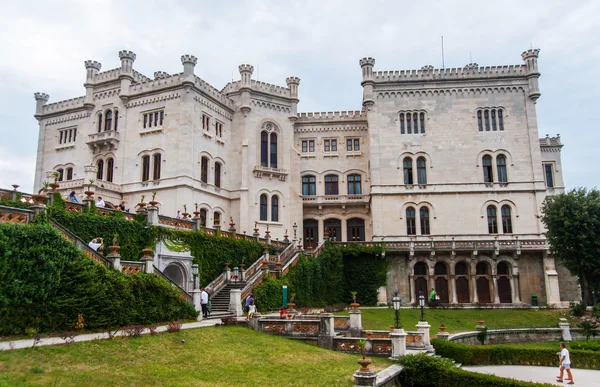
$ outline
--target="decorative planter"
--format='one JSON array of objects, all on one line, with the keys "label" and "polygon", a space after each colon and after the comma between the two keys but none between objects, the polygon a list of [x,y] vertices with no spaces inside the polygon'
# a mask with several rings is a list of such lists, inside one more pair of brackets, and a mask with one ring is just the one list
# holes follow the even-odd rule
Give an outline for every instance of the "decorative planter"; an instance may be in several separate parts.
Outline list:
[{"label": "decorative planter", "polygon": [[289,314],[288,312],[287,317],[287,319],[290,320],[294,319],[293,318],[293,314]]},{"label": "decorative planter", "polygon": [[88,199],[92,199],[93,195],[94,195],[94,191],[91,191],[89,190],[84,192],[86,194],[86,198]]},{"label": "decorative planter", "polygon": [[143,202],[141,202],[136,205],[140,208],[145,208],[147,203]]},{"label": "decorative planter", "polygon": [[156,201],[153,201],[149,202],[149,203],[151,207],[155,208],[157,204],[158,204],[160,203]]},{"label": "decorative planter", "polygon": [[479,326],[483,326],[485,321],[484,320],[480,320],[478,321],[479,325]]},{"label": "decorative planter", "polygon": [[225,270],[226,268],[227,270],[230,266],[230,263],[224,263]]},{"label": "decorative planter", "polygon": [[360,372],[370,372],[370,370],[368,366],[372,363],[372,360],[368,358],[364,358],[364,357],[357,361],[358,364],[361,365]]},{"label": "decorative planter", "polygon": [[446,328],[444,325],[442,325],[438,327],[440,331],[441,332],[445,332]]},{"label": "decorative planter", "polygon": [[147,249],[143,249],[142,251],[144,255],[142,258],[142,260],[152,259],[153,250],[149,248],[145,248]]},{"label": "decorative planter", "polygon": [[182,212],[183,219],[187,219],[190,215],[189,213],[185,212],[183,214]]},{"label": "decorative planter", "polygon": [[17,184],[13,184],[12,187],[13,187],[15,191],[19,188],[19,185]]},{"label": "decorative planter", "polygon": [[351,308],[354,310],[358,310],[358,307],[361,305],[358,303],[354,302],[350,304]]},{"label": "decorative planter", "polygon": [[195,211],[192,213],[194,214],[194,218],[198,218],[200,213],[201,212]]},{"label": "decorative planter", "polygon": [[116,255],[120,249],[120,246],[116,245],[112,246],[109,246],[110,255]]},{"label": "decorative planter", "polygon": [[49,187],[51,187],[53,191],[57,191],[56,190],[60,185],[57,183],[53,183],[49,185],[51,186]]},{"label": "decorative planter", "polygon": [[45,200],[48,198],[47,195],[43,194],[33,194],[32,197],[34,201],[35,204],[40,205],[44,204]]},{"label": "decorative planter", "polygon": [[290,312],[296,310],[294,309],[295,307],[295,303],[291,302],[289,304],[288,302],[288,307]]}]

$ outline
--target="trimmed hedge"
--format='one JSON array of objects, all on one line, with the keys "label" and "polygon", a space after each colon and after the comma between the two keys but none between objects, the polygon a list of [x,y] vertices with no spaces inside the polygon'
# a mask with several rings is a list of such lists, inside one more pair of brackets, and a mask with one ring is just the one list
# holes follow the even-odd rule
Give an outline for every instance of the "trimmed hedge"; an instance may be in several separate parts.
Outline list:
[{"label": "trimmed hedge", "polygon": [[264,312],[268,312],[272,309],[280,308],[282,305],[283,292],[282,291],[282,285],[288,285],[289,287],[287,278],[279,279],[275,279],[267,275],[263,280],[261,284],[253,289],[253,292],[256,306],[258,311]]},{"label": "trimmed hedge", "polygon": [[467,371],[456,367],[451,360],[443,358],[428,356],[425,354],[409,355],[402,358],[403,369],[400,375],[400,382],[402,386],[443,387],[462,387],[467,386],[490,387],[539,387],[552,386],[552,384],[526,382],[479,373]]},{"label": "trimmed hedge", "polygon": [[[559,362],[557,354],[558,349],[535,348],[523,346],[506,344],[504,345],[494,345],[474,346],[436,339],[433,339],[432,343],[438,355],[455,360],[457,362],[467,365],[523,365],[546,366],[557,367]],[[570,349],[570,355],[575,368],[595,369],[600,371],[600,353],[586,350]]]},{"label": "trimmed hedge", "polygon": [[0,335],[73,330],[79,314],[83,315],[85,327],[91,329],[110,328],[133,324],[145,324],[195,318],[197,314],[192,305],[182,299],[181,294],[160,276],[145,274],[128,275],[109,269],[89,259],[73,245],[62,238],[56,230],[44,223],[25,225],[1,223],[0,228]]}]

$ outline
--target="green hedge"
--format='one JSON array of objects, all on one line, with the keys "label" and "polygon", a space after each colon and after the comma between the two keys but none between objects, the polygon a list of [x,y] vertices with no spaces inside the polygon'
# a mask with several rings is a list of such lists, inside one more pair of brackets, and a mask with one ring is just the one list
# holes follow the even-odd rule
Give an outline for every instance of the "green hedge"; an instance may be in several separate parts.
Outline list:
[{"label": "green hedge", "polygon": [[[457,362],[467,365],[515,365],[558,366],[558,358],[557,353],[559,349],[532,348],[524,346],[505,344],[507,345],[494,345],[474,346],[435,339],[431,341],[438,355],[455,360]],[[594,351],[573,349],[571,347],[570,354],[574,368],[596,369],[600,370],[600,353]]]},{"label": "green hedge", "polygon": [[257,306],[257,310],[261,312],[268,312],[272,309],[280,308],[282,305],[283,294],[282,289],[283,285],[289,286],[288,280],[286,278],[280,279],[275,279],[269,276],[266,276],[261,284],[253,289],[255,304]]},{"label": "green hedge", "polygon": [[29,203],[25,203],[20,201],[22,194],[19,192],[17,192],[16,200],[9,199],[5,197],[0,197],[0,205],[9,207],[25,209],[30,209],[28,208],[32,205]]},{"label": "green hedge", "polygon": [[404,356],[401,362],[404,368],[400,374],[400,382],[402,386],[441,387],[462,387],[467,386],[490,387],[535,387],[552,386],[552,384],[526,382],[484,374],[467,371],[456,367],[451,360],[444,358],[428,356],[424,354]]},{"label": "green hedge", "polygon": [[41,223],[28,225],[0,224],[0,335],[19,334],[25,332],[42,332],[72,330],[79,314],[83,315],[86,328],[93,329],[116,327],[131,324],[144,324],[197,317],[192,305],[188,303],[164,280],[158,276],[145,274],[127,275],[106,268],[89,259],[73,245],[65,240],[50,225]]}]

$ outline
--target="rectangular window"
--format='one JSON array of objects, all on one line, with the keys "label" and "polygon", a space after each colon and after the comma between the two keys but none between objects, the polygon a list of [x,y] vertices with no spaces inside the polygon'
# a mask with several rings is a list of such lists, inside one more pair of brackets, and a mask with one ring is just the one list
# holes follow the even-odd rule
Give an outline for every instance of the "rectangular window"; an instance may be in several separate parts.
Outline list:
[{"label": "rectangular window", "polygon": [[215,132],[217,137],[222,137],[222,132],[223,124],[220,122],[215,122]]},{"label": "rectangular window", "polygon": [[305,153],[308,151],[308,141],[302,141],[302,152]]},{"label": "rectangular window", "polygon": [[202,126],[203,130],[208,131],[209,131],[210,119],[207,115],[203,114],[202,117]]},{"label": "rectangular window", "polygon": [[143,156],[142,159],[142,181],[147,181],[149,180],[150,168],[150,156]]},{"label": "rectangular window", "polygon": [[160,179],[161,171],[161,155],[160,153],[153,155],[153,180],[157,180]]},{"label": "rectangular window", "polygon": [[330,140],[324,140],[324,151],[326,152],[330,152]]},{"label": "rectangular window", "polygon": [[550,188],[554,187],[553,176],[552,164],[544,164],[544,169],[546,182],[546,186]]},{"label": "rectangular window", "polygon": [[335,139],[327,139],[325,140],[324,141],[324,151],[327,152],[337,152],[337,140]]},{"label": "rectangular window", "polygon": [[[358,138],[350,138],[346,140],[346,146],[347,152],[358,151],[360,151],[360,139]],[[337,149],[337,145],[336,143],[336,147]]]},{"label": "rectangular window", "polygon": [[302,145],[302,153],[308,153],[306,152],[312,153],[315,151],[315,147],[314,140],[302,140],[301,147]]},{"label": "rectangular window", "polygon": [[161,126],[163,125],[164,117],[164,110],[156,110],[158,111],[144,113],[143,116],[143,128],[148,128]]}]

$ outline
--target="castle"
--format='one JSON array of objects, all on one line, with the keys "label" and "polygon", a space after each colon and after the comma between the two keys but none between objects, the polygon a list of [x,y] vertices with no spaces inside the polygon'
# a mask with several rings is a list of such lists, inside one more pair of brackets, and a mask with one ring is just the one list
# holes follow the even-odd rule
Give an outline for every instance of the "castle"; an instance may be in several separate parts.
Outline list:
[{"label": "castle", "polygon": [[285,87],[252,80],[253,65],[239,65],[240,79],[217,89],[196,75],[197,57],[182,55],[183,73],[173,74],[157,71],[152,79],[134,70],[135,53],[120,51],[121,67],[102,72],[99,61],[86,60],[85,96],[49,104],[48,94],[35,93],[39,138],[34,190],[53,172],[58,172],[61,193],[75,191],[79,196],[93,179],[96,193],[112,206],[124,199],[131,210],[144,194],[147,199],[156,191],[163,215],[175,216],[176,209],[197,207],[204,227],[219,227],[233,217],[239,230],[269,229],[272,238],[282,239],[293,231],[307,250],[314,248],[327,237],[339,242],[371,241],[385,244],[385,253],[390,262],[387,287],[381,290],[382,301],[396,288],[406,303],[435,287],[443,303],[530,303],[535,296],[541,304],[561,305],[580,296],[575,279],[549,255],[539,211],[545,196],[564,191],[560,154],[560,136],[539,138],[535,103],[540,96],[537,48],[522,53],[523,64],[485,67],[472,63],[462,68],[435,69],[431,65],[408,71],[375,71],[375,58],[361,59],[363,95],[361,111],[298,113],[300,78],[288,76]]}]

